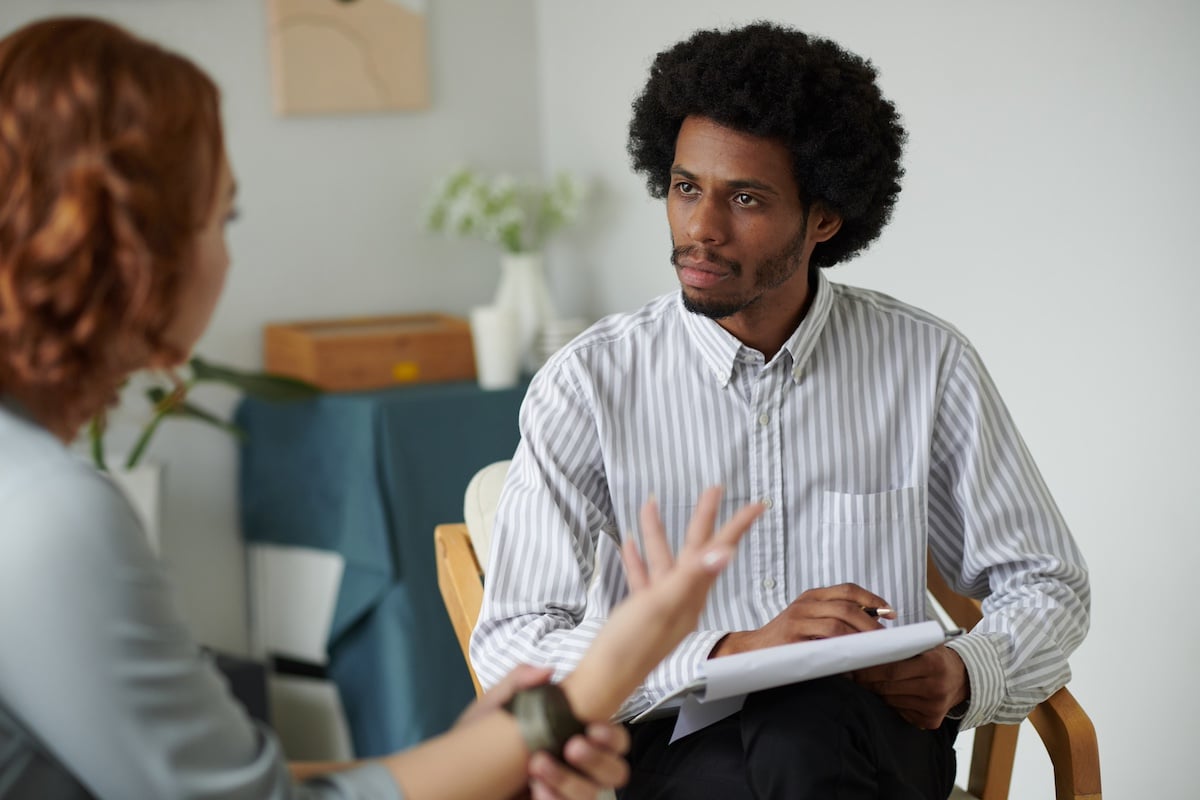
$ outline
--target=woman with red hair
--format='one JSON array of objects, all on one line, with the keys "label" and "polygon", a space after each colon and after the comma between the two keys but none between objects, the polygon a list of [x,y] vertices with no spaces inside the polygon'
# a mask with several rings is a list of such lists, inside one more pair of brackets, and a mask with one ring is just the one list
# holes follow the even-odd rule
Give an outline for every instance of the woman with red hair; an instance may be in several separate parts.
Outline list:
[{"label": "woman with red hair", "polygon": [[[508,797],[530,780],[534,798],[587,796],[624,780],[625,733],[605,722],[654,665],[695,625],[709,587],[761,507],[747,506],[713,534],[719,490],[704,493],[677,561],[672,559],[653,503],[642,514],[649,569],[629,544],[625,551],[631,597],[612,616],[575,672],[556,685],[536,687],[549,673],[522,669],[474,706],[451,731],[412,750],[366,763],[286,767],[274,736],[248,719],[190,638],[172,601],[170,586],[127,502],[112,484],[65,448],[84,423],[116,400],[118,387],[137,369],[180,366],[206,326],[222,289],[228,262],[223,227],[233,214],[234,182],[224,150],[217,88],[189,61],[98,20],[60,19],[31,24],[0,40],[0,798],[75,798]],[[581,776],[540,751],[564,753]]]}]

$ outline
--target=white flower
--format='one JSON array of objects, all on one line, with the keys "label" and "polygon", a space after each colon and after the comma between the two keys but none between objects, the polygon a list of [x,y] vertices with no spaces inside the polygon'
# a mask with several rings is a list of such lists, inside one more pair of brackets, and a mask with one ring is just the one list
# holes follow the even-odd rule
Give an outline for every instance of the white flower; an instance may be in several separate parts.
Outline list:
[{"label": "white flower", "polygon": [[548,237],[577,219],[586,193],[585,183],[570,175],[560,172],[546,187],[537,182],[519,180],[511,175],[503,173],[487,178],[467,167],[461,167],[435,182],[426,220],[427,227],[432,231],[459,236],[474,236],[499,244],[511,253],[540,249]]}]

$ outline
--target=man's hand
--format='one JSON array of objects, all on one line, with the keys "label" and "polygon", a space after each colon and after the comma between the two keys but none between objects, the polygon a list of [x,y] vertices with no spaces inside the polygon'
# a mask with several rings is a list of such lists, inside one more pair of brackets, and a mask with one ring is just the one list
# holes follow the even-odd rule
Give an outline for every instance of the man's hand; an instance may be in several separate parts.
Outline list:
[{"label": "man's hand", "polygon": [[[730,633],[723,638],[710,653],[710,658],[813,639],[819,639],[880,629],[882,627],[875,617],[870,616],[864,609],[887,608],[889,604],[882,598],[853,583],[845,583],[834,586],[812,589],[804,592],[776,617],[758,630]],[[893,618],[894,612],[880,614],[885,618]]]},{"label": "man's hand", "polygon": [[[528,768],[530,779],[528,796],[534,800],[593,800],[601,790],[620,787],[628,780],[628,766],[623,757],[630,745],[628,733],[623,726],[606,723],[590,723],[584,734],[572,737],[564,747],[565,765],[544,752],[536,753],[530,760]],[[554,673],[550,668],[519,665],[493,688],[471,704],[459,718],[456,725],[467,724],[503,706],[516,692],[546,683]]]},{"label": "man's hand", "polygon": [[878,694],[906,720],[918,728],[929,730],[938,728],[949,710],[969,698],[969,683],[964,663],[954,650],[942,645],[917,656],[904,660],[862,669],[851,673],[851,678],[866,688]]}]

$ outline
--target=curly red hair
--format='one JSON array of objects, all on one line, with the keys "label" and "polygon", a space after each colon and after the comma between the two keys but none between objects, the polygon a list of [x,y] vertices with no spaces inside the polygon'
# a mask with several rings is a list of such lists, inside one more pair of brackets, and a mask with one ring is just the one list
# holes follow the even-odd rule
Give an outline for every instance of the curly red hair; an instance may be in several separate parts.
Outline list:
[{"label": "curly red hair", "polygon": [[0,40],[0,394],[11,396],[47,428],[66,439],[116,399],[117,389],[132,371],[147,366],[176,364],[186,356],[164,341],[163,334],[176,309],[181,275],[189,266],[193,242],[213,206],[219,168],[224,158],[218,88],[195,64],[108,23],[86,18],[59,18],[31,24]]}]

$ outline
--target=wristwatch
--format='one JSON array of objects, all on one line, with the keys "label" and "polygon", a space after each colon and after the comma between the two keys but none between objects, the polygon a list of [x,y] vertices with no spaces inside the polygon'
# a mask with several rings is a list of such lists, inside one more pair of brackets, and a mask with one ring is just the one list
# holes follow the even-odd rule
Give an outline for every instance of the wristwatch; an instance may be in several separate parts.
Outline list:
[{"label": "wristwatch", "polygon": [[525,745],[532,752],[544,750],[561,760],[564,746],[571,737],[584,731],[586,725],[575,717],[565,694],[557,684],[546,684],[517,692],[503,707],[515,717]]}]

